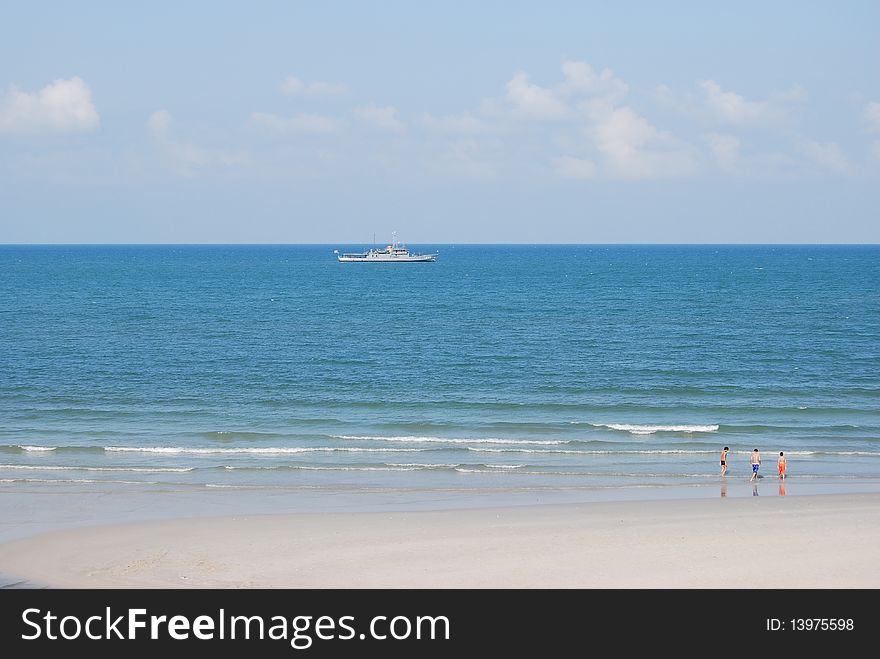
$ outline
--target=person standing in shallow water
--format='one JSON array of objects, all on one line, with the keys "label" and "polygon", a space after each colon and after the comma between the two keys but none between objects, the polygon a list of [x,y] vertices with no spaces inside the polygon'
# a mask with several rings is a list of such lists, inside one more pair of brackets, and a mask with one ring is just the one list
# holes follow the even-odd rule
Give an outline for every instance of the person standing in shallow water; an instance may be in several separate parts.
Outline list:
[{"label": "person standing in shallow water", "polygon": [[786,471],[786,459],[783,452],[779,452],[779,457],[777,461],[777,465],[778,473],[780,479],[784,479]]},{"label": "person standing in shallow water", "polygon": [[722,451],[720,457],[721,475],[725,476],[727,472],[727,455],[730,447],[725,446]]},{"label": "person standing in shallow water", "polygon": [[760,454],[757,448],[754,449],[750,459],[751,464],[752,468],[752,475],[750,481],[759,479],[758,473],[761,462]]}]

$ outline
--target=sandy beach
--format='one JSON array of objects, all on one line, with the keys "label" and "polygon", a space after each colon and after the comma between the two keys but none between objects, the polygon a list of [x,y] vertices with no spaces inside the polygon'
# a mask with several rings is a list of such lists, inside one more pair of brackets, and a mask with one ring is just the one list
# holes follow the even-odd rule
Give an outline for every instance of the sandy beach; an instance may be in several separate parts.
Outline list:
[{"label": "sandy beach", "polygon": [[421,512],[313,513],[221,517],[147,522],[66,530],[0,544],[0,571],[52,587],[123,588],[683,588],[880,588],[880,572],[876,560],[880,537],[880,494],[845,494],[790,497],[609,502]]}]

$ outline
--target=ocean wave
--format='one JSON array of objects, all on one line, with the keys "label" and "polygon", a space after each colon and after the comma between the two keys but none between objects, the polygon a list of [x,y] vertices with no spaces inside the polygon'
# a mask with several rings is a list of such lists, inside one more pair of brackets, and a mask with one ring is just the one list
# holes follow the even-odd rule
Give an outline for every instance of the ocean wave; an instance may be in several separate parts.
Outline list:
[{"label": "ocean wave", "polygon": [[721,427],[717,424],[690,425],[686,424],[676,425],[648,424],[615,424],[617,423],[604,424],[590,423],[595,427],[605,427],[613,430],[624,431],[637,435],[653,434],[659,432],[707,433],[716,431]]},{"label": "ocean wave", "polygon": [[494,438],[475,438],[471,439],[461,438],[448,438],[428,436],[366,436],[344,435],[332,435],[334,439],[357,440],[365,440],[414,443],[431,443],[476,444],[486,443],[491,444],[504,444],[545,445],[558,445],[567,443],[571,440],[529,440]]},{"label": "ocean wave", "polygon": [[34,465],[14,465],[4,464],[0,466],[0,470],[22,470],[45,471],[87,471],[110,472],[167,473],[180,473],[194,471],[193,467],[142,468],[140,467],[102,467],[80,466],[60,466],[54,465],[50,466]]},{"label": "ocean wave", "polygon": [[101,452],[103,449],[99,447],[77,445],[67,446],[48,446],[26,445],[0,445],[0,452],[7,453],[19,453],[23,452],[27,453],[72,452]]},{"label": "ocean wave", "polygon": [[266,466],[233,466],[227,465],[223,468],[228,471],[400,471],[442,470],[449,469],[459,465],[406,465],[388,464],[386,465],[359,465],[355,466],[339,465],[288,465]]},{"label": "ocean wave", "polygon": [[561,476],[584,476],[584,472],[568,471],[524,471],[508,472],[500,470],[487,468],[485,467],[460,467],[453,470],[459,473],[491,474],[495,475],[512,474],[516,476],[538,476],[551,478]]},{"label": "ocean wave", "polygon": [[242,440],[246,440],[251,439],[255,440],[276,438],[284,436],[278,433],[272,432],[236,431],[207,431],[205,432],[192,433],[193,435],[209,439],[213,439],[225,441]]},{"label": "ocean wave", "polygon": [[294,471],[298,470],[327,471],[339,470],[344,471],[417,471],[451,469],[458,466],[457,462],[446,464],[436,464],[417,462],[389,462],[384,464],[348,465],[303,465],[295,464],[266,466],[244,465],[240,466],[230,465],[224,465],[223,469],[230,471]]},{"label": "ocean wave", "polygon": [[468,447],[468,451],[480,452],[503,453],[522,453],[555,454],[598,455],[654,454],[675,454],[698,455],[710,455],[719,452],[714,450],[659,449],[643,450],[567,450],[551,449],[543,450],[511,448],[507,449],[493,448],[484,448]]},{"label": "ocean wave", "polygon": [[849,424],[813,424],[791,425],[767,424],[735,425],[733,424],[724,424],[725,432],[736,433],[772,433],[791,432],[802,433],[849,432],[855,430],[864,431],[868,433],[877,429],[877,426],[871,425]]},{"label": "ocean wave", "polygon": [[475,452],[496,453],[523,453],[546,454],[587,454],[595,452],[593,451],[568,450],[562,449],[534,449],[512,448],[482,448],[469,446],[466,450]]},{"label": "ocean wave", "polygon": [[[866,451],[839,451],[817,450],[793,450],[791,451],[785,451],[785,456],[791,456],[795,455],[804,456],[822,455],[835,456],[853,456],[876,457],[880,457],[880,452]],[[748,451],[743,451],[744,454],[749,453]]]},{"label": "ocean wave", "polygon": [[370,471],[393,472],[416,471],[421,471],[431,469],[431,467],[403,467],[381,466],[325,466],[303,465],[291,466],[291,469],[307,471]]},{"label": "ocean wave", "polygon": [[382,452],[398,453],[403,452],[423,452],[431,449],[413,448],[367,448],[345,447],[234,447],[212,448],[162,447],[112,447],[103,447],[106,452],[127,452],[181,454],[291,454],[325,452],[361,452],[365,453]]},{"label": "ocean wave", "polygon": [[717,479],[717,473],[701,473],[697,474],[677,473],[650,473],[628,472],[599,472],[544,470],[534,470],[507,472],[491,469],[492,465],[461,465],[454,470],[460,473],[471,473],[494,474],[513,473],[517,476],[538,476],[550,478],[563,477],[581,477],[594,479],[599,478],[621,478],[674,479]]},{"label": "ocean wave", "polygon": [[509,471],[524,468],[525,464],[509,465],[445,463],[386,463],[382,464],[348,465],[301,465],[297,464],[268,466],[240,466],[226,465],[222,468],[228,471],[238,471],[242,472],[251,471],[437,471],[458,470],[459,468],[484,470],[488,473]]},{"label": "ocean wave", "polygon": [[27,478],[6,478],[0,479],[0,483],[51,483],[55,484],[59,483],[72,484],[118,484],[157,485],[159,481],[135,481],[123,480],[101,479],[49,479]]},{"label": "ocean wave", "polygon": [[388,463],[388,466],[399,467],[419,467],[433,469],[450,469],[459,466],[459,463]]}]

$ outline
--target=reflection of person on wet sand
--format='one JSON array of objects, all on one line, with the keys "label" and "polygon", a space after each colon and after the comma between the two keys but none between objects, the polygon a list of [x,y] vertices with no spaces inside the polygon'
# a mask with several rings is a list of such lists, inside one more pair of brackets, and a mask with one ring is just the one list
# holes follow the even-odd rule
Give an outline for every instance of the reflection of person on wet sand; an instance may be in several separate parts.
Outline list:
[{"label": "reflection of person on wet sand", "polygon": [[784,481],[780,481],[779,485],[778,494],[780,496],[785,496],[786,494],[785,486]]},{"label": "reflection of person on wet sand", "polygon": [[752,495],[755,496],[759,496],[758,489],[758,484],[756,480],[752,485]]},{"label": "reflection of person on wet sand", "polygon": [[728,489],[726,480],[721,482],[720,491],[720,495],[722,498],[727,497],[727,491]]}]

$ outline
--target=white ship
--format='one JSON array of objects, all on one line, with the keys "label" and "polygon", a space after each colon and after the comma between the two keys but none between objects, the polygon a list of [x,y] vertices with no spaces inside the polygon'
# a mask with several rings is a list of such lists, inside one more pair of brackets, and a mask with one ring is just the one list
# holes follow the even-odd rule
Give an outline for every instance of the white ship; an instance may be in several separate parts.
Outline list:
[{"label": "white ship", "polygon": [[410,252],[407,248],[396,239],[396,234],[393,234],[392,244],[380,249],[371,249],[365,252],[353,253],[341,253],[337,250],[334,250],[339,262],[356,262],[367,263],[390,262],[431,262],[436,261],[438,255],[436,252],[423,254]]}]

